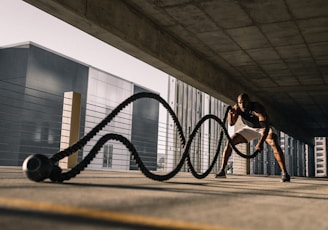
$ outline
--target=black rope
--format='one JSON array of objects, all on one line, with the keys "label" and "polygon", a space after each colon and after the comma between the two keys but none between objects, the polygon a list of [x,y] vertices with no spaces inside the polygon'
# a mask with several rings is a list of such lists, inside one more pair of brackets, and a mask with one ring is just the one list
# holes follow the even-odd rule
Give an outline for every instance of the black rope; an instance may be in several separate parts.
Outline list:
[{"label": "black rope", "polygon": [[[157,94],[145,92],[141,92],[133,95],[120,104],[105,118],[96,126],[76,143],[68,148],[55,154],[49,160],[53,162],[54,168],[50,176],[50,179],[55,182],[61,182],[73,178],[86,168],[95,157],[105,143],[110,140],[120,141],[130,152],[135,160],[138,167],[145,176],[153,180],[162,181],[168,180],[175,176],[181,169],[186,160],[187,164],[193,176],[199,179],[205,178],[212,170],[218,157],[224,135],[226,136],[230,145],[237,154],[242,157],[248,159],[255,157],[258,153],[257,151],[250,155],[243,154],[236,148],[231,139],[225,126],[228,112],[231,108],[230,105],[227,109],[223,121],[216,116],[211,114],[204,116],[196,125],[189,137],[187,141],[182,130],[182,127],[176,115],[168,103]],[[184,149],[181,159],[175,168],[170,172],[164,175],[155,174],[147,169],[134,146],[128,139],[121,135],[110,133],[105,135],[100,138],[85,158],[73,168],[67,172],[62,173],[61,169],[58,166],[58,161],[82,148],[101,130],[109,123],[113,120],[115,116],[129,104],[141,98],[149,98],[154,99],[161,103],[169,113],[176,126],[181,143]],[[218,123],[222,128],[219,139],[215,155],[208,169],[202,174],[198,174],[192,164],[189,153],[192,142],[202,124],[208,119],[211,119]]]}]

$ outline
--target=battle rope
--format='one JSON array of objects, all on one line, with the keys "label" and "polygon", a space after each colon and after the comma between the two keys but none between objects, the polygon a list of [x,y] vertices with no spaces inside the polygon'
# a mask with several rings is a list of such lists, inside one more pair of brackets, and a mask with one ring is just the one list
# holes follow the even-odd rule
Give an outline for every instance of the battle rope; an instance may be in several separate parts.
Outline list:
[{"label": "battle rope", "polygon": [[[62,151],[55,154],[50,158],[39,154],[30,156],[23,162],[23,170],[30,179],[36,181],[41,181],[48,178],[55,182],[62,182],[66,180],[69,180],[77,175],[86,168],[107,141],[114,140],[122,143],[130,152],[135,160],[138,167],[145,176],[153,180],[162,181],[168,180],[175,176],[181,169],[186,160],[187,164],[193,176],[199,179],[205,178],[212,170],[219,155],[223,137],[223,133],[228,140],[229,144],[236,153],[240,156],[247,159],[255,157],[258,153],[257,151],[250,155],[243,154],[236,148],[231,139],[225,126],[228,112],[231,108],[230,105],[227,109],[223,121],[216,116],[211,114],[204,116],[196,125],[189,137],[187,141],[183,133],[181,124],[180,124],[176,115],[168,103],[157,94],[145,92],[141,92],[133,95],[120,104],[105,118],[96,126],[76,143]],[[161,103],[169,113],[176,127],[182,145],[184,149],[182,156],[176,167],[170,172],[164,175],[155,174],[147,169],[134,146],[128,139],[121,135],[110,133],[105,135],[100,138],[85,158],[72,169],[63,173],[61,169],[58,165],[58,161],[81,149],[101,130],[117,116],[119,112],[131,103],[142,98],[149,98],[154,99]],[[216,121],[221,126],[222,130],[221,130],[216,153],[208,169],[203,174],[198,174],[191,163],[189,152],[192,142],[202,124],[209,119]]]}]

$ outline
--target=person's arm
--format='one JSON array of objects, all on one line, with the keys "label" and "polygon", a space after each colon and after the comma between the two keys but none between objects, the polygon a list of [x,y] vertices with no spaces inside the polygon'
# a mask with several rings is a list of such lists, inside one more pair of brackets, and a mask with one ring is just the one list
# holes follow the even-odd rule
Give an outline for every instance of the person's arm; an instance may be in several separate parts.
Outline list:
[{"label": "person's arm", "polygon": [[269,129],[269,125],[268,118],[265,111],[264,110],[259,112],[254,112],[254,115],[258,117],[259,121],[260,124],[263,129],[261,137],[259,140],[259,141],[255,148],[256,148],[256,150],[262,151],[263,149],[263,145],[268,135]]},{"label": "person's arm", "polygon": [[227,121],[228,119],[228,124],[231,126],[235,125],[236,121],[237,122],[239,115],[239,109],[237,104],[235,104],[231,109],[228,114]]}]

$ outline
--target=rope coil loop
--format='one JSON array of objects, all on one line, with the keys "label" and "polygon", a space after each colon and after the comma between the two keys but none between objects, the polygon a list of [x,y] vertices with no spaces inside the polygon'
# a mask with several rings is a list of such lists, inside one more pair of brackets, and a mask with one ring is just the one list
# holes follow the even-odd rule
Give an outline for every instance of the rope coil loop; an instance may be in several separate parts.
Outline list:
[{"label": "rope coil loop", "polygon": [[[33,172],[33,175],[24,165],[28,165],[28,161],[31,156],[24,161],[23,166],[23,170],[31,180],[37,181],[41,181],[47,178],[54,182],[62,182],[66,180],[69,180],[77,175],[86,168],[95,157],[105,143],[110,140],[114,140],[122,143],[129,151],[135,160],[138,167],[145,176],[153,180],[162,181],[168,180],[175,176],[181,169],[186,160],[189,169],[193,176],[199,179],[205,178],[212,170],[217,160],[220,150],[223,138],[225,135],[232,149],[240,156],[247,159],[253,158],[259,153],[257,151],[250,155],[246,155],[242,153],[236,148],[231,139],[225,126],[229,110],[231,110],[231,106],[227,107],[223,121],[215,115],[209,114],[200,119],[191,133],[187,141],[185,138],[182,127],[176,115],[173,110],[167,102],[157,94],[146,92],[143,92],[132,95],[120,104],[105,118],[88,133],[73,145],[53,155],[46,164],[52,169],[46,170],[47,174],[41,176],[39,172]],[[131,103],[142,98],[150,98],[156,100],[167,110],[175,125],[180,139],[181,144],[184,149],[182,156],[176,167],[170,172],[164,175],[155,174],[149,170],[146,167],[132,143],[125,137],[119,134],[110,133],[101,137],[96,143],[85,158],[69,171],[63,173],[61,169],[58,165],[59,160],[64,158],[83,148],[92,138],[118,115],[118,113]],[[218,123],[222,130],[221,130],[215,155],[208,169],[202,174],[198,174],[192,164],[189,153],[193,140],[202,124],[206,121],[211,119]],[[41,156],[31,155],[35,162],[44,162],[37,159]],[[41,166],[36,168],[42,168]]]}]

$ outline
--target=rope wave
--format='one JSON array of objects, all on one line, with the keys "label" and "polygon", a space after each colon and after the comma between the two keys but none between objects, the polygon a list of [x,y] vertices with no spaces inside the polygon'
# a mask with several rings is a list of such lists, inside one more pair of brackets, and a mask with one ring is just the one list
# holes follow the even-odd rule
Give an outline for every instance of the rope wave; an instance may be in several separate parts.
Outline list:
[{"label": "rope wave", "polygon": [[[214,115],[210,114],[203,116],[198,122],[187,140],[183,132],[182,127],[175,113],[167,102],[157,94],[146,92],[142,92],[132,95],[120,104],[105,118],[96,126],[76,143],[62,151],[55,154],[49,159],[53,167],[49,177],[54,182],[62,182],[66,180],[69,180],[77,175],[86,168],[95,157],[105,143],[110,140],[114,140],[122,143],[129,151],[135,160],[138,167],[145,176],[153,180],[162,181],[168,180],[174,177],[181,169],[185,161],[192,175],[196,178],[201,179],[206,177],[212,170],[218,158],[223,138],[225,135],[233,150],[241,157],[249,159],[255,157],[258,153],[258,152],[248,155],[241,153],[232,142],[225,125],[228,113],[231,108],[230,105],[227,109],[223,120]],[[132,143],[125,137],[119,134],[111,133],[102,136],[96,143],[85,158],[69,171],[62,173],[61,169],[58,165],[58,161],[68,156],[84,147],[94,136],[116,117],[118,113],[131,103],[142,98],[150,98],[156,100],[167,110],[173,121],[176,127],[182,146],[184,149],[182,156],[176,167],[168,173],[164,175],[159,175],[148,170]],[[194,138],[196,135],[198,130],[205,121],[211,119],[218,123],[222,128],[217,146],[215,155],[208,169],[203,173],[198,173],[195,169],[191,161],[189,152]]]}]

